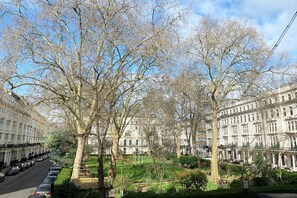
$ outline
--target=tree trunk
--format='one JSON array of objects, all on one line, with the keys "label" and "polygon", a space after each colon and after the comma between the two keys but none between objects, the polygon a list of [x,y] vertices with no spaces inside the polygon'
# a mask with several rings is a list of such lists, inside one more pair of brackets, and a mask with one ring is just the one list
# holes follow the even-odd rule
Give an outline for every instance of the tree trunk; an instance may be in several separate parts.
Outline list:
[{"label": "tree trunk", "polygon": [[99,150],[98,157],[98,170],[97,168],[98,176],[98,181],[99,193],[100,191],[99,195],[99,198],[105,198],[106,191],[104,181],[104,173],[103,158],[104,148],[101,147],[103,147],[100,143],[99,146],[101,148],[97,149]]},{"label": "tree trunk", "polygon": [[113,142],[111,152],[110,164],[109,175],[109,181],[110,181],[112,185],[116,177],[116,161],[118,157],[118,149],[119,139],[119,135],[118,131],[115,131],[112,136]]},{"label": "tree trunk", "polygon": [[191,151],[193,155],[198,156],[197,151],[197,147],[196,134],[196,130],[192,132],[192,147]]},{"label": "tree trunk", "polygon": [[81,165],[83,157],[83,154],[85,143],[86,138],[83,136],[81,135],[77,137],[77,141],[78,140],[76,153],[74,161],[72,174],[71,179],[72,180],[78,179],[80,177],[80,173]]},{"label": "tree trunk", "polygon": [[181,152],[181,148],[180,148],[182,132],[182,126],[180,122],[178,125],[178,132],[176,142],[176,150],[177,158],[180,158]]},{"label": "tree trunk", "polygon": [[212,136],[212,143],[211,160],[211,181],[216,182],[218,182],[219,177],[218,164],[218,151],[217,147],[218,129],[218,122],[217,118],[218,108],[217,108],[214,106],[212,106],[211,120]]},{"label": "tree trunk", "polygon": [[191,142],[191,138],[187,138],[188,150],[188,154],[191,155],[192,155],[192,149]]}]

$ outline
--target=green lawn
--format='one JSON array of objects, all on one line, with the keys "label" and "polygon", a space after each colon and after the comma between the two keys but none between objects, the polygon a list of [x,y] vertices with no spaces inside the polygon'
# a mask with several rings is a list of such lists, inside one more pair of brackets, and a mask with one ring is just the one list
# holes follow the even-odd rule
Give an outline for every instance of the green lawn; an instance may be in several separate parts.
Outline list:
[{"label": "green lawn", "polygon": [[[168,160],[158,162],[156,166],[157,174],[156,173],[153,164],[152,158],[147,156],[143,156],[137,159],[138,163],[135,163],[135,157],[131,156],[127,156],[121,161],[117,161],[117,176],[114,185],[115,188],[121,186],[121,185],[128,189],[134,189],[138,186],[144,187],[145,186],[150,186],[150,188],[162,192],[162,190],[167,189],[172,185],[179,186],[178,182],[173,183],[176,179],[176,173],[185,170],[184,168],[179,165],[176,161]],[[97,168],[98,164],[97,160],[97,156],[91,156],[86,162],[89,168],[91,175],[97,175]],[[217,188],[217,185],[210,182],[208,182],[207,186],[207,190],[212,190]],[[104,170],[106,175],[107,175],[109,163],[109,159],[105,159]],[[163,175],[162,179],[162,183],[160,183],[160,175]]]}]

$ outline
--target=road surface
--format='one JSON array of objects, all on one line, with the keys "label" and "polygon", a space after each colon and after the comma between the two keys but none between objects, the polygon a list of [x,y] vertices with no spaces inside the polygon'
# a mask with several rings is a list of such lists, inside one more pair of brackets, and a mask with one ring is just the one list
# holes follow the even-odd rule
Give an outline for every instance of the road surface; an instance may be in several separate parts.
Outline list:
[{"label": "road surface", "polygon": [[28,198],[30,194],[34,194],[34,192],[37,186],[41,183],[42,183],[46,176],[49,170],[49,167],[53,165],[52,164],[48,158],[47,160],[40,162],[36,162],[34,166],[24,171],[17,175],[13,176],[6,176],[4,182],[0,183],[0,198]]}]

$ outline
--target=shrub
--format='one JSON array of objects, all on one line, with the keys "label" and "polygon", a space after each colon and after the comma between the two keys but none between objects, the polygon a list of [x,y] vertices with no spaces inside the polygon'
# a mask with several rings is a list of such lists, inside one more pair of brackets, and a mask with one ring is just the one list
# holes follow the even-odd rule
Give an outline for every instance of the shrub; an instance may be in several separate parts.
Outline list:
[{"label": "shrub", "polygon": [[281,183],[286,182],[288,184],[297,184],[297,178],[296,173],[289,172],[282,170],[271,170],[273,169],[269,170],[267,175],[269,175],[267,176],[278,184],[283,184]]},{"label": "shrub", "polygon": [[68,198],[72,198],[77,197],[77,193],[78,189],[71,181],[70,183],[70,179],[68,179],[63,182],[63,183],[59,185],[55,185],[55,187],[53,197],[56,198],[61,198],[59,197]]},{"label": "shrub", "polygon": [[252,182],[253,186],[261,187],[264,186],[268,186],[270,183],[270,179],[267,177],[257,177],[253,178]]},{"label": "shrub", "polygon": [[230,167],[230,172],[233,174],[238,175],[243,174],[241,173],[245,170],[243,170],[243,166],[236,164],[231,164]]},{"label": "shrub", "polygon": [[204,168],[210,168],[211,164],[211,161],[206,159],[200,159],[200,168],[206,169]]},{"label": "shrub", "polygon": [[167,152],[166,151],[165,156],[166,160],[170,160],[176,158],[177,157],[175,153]]},{"label": "shrub", "polygon": [[225,163],[220,163],[219,166],[219,174],[222,175],[226,175],[226,174],[230,173],[230,168],[229,164]]},{"label": "shrub", "polygon": [[172,195],[177,193],[177,189],[176,189],[175,185],[170,185],[166,190],[167,193]]},{"label": "shrub", "polygon": [[194,168],[198,167],[198,160],[196,156],[187,155],[183,155],[181,156],[180,156],[179,160],[182,166],[188,165],[190,168]]},{"label": "shrub", "polygon": [[219,170],[221,175],[229,174],[240,175],[244,172],[244,167],[242,165],[234,164],[224,163],[220,163],[219,166]]},{"label": "shrub", "polygon": [[206,188],[207,182],[207,178],[206,174],[199,170],[194,170],[196,171],[186,171],[177,173],[177,177],[182,186],[186,188],[188,190],[202,190]]},{"label": "shrub", "polygon": [[297,183],[297,175],[295,175],[291,177],[290,176],[289,180],[288,180],[290,185],[296,185]]},{"label": "shrub", "polygon": [[236,179],[232,181],[229,185],[231,189],[238,189],[243,188],[243,182],[241,180],[237,179]]},{"label": "shrub", "polygon": [[156,193],[150,191],[146,192],[135,192],[129,191],[131,192],[128,192],[122,197],[127,198],[140,198],[138,197],[147,198],[154,198],[156,197]]},{"label": "shrub", "polygon": [[199,189],[204,190],[206,188],[207,182],[207,177],[205,173],[199,170],[196,170],[191,173],[190,178],[193,183],[193,185],[195,189]]}]

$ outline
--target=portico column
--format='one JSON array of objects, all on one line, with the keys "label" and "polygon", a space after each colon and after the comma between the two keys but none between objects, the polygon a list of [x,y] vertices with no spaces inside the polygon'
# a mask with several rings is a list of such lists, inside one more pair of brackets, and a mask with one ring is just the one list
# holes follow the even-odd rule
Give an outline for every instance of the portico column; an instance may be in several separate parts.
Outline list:
[{"label": "portico column", "polygon": [[295,170],[295,155],[294,154],[290,155],[292,156],[292,165],[293,167],[292,166],[294,172]]},{"label": "portico column", "polygon": [[247,152],[248,154],[248,163],[251,164],[252,162],[252,153],[251,155],[249,151]]},{"label": "portico column", "polygon": [[7,167],[8,164],[7,163],[7,151],[4,151],[4,163]]},{"label": "portico column", "polygon": [[272,161],[273,167],[275,164],[275,156],[273,152],[272,154]]},{"label": "portico column", "polygon": [[280,152],[278,155],[278,165],[280,169],[282,166],[282,161],[281,163],[282,159],[281,154]]}]

